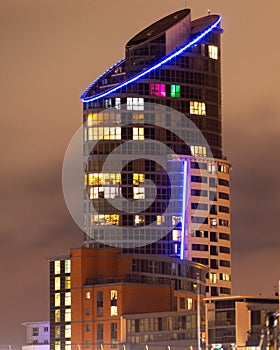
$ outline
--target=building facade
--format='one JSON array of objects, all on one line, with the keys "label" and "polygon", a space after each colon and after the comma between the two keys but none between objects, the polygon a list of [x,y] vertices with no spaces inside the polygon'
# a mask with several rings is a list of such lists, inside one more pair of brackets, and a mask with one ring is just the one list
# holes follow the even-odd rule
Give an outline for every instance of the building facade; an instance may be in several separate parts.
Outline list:
[{"label": "building facade", "polygon": [[[228,297],[205,298],[205,316],[207,320],[206,333],[206,343],[210,346],[213,344],[217,344],[224,349],[237,347],[240,348],[257,348],[263,343],[265,349],[267,345],[267,329],[264,329],[266,321],[266,317],[269,312],[278,312],[279,302],[279,297],[272,298],[257,296],[232,296]],[[263,333],[264,339],[262,340],[262,335]]]},{"label": "building facade", "polygon": [[[214,14],[192,21],[190,10],[184,9],[161,19],[139,33],[128,42],[125,49],[126,57],[95,80],[82,94],[84,130],[84,184],[85,244],[92,247],[121,246],[123,253],[160,255],[186,259],[204,264],[209,268],[207,291],[207,296],[229,295],[231,291],[230,202],[229,176],[230,166],[222,152],[221,83],[221,72],[220,23],[221,17]],[[123,159],[117,170],[106,170],[105,165],[108,157],[114,153]],[[166,146],[170,152],[166,151],[165,164],[157,162],[160,150]],[[145,202],[150,200],[151,204],[145,207]],[[133,244],[128,243],[133,235]],[[116,206],[121,197],[121,205]],[[149,180],[152,185],[145,185]],[[155,144],[158,140],[161,145]]]},{"label": "building facade", "polygon": [[[188,341],[191,346],[197,337],[196,320],[197,298],[197,290],[201,296],[200,303],[205,295],[206,269],[204,265],[189,261],[182,261],[175,258],[133,254],[122,254],[121,249],[113,248],[98,249],[81,247],[70,251],[69,257],[50,259],[50,329],[51,339],[50,350],[91,349],[96,350],[118,348],[122,346],[136,348],[143,344],[143,340],[152,345],[167,341]],[[155,334],[159,332],[163,333],[161,337]]]},{"label": "building facade", "polygon": [[22,346],[22,350],[49,350],[50,348],[50,322],[48,321],[43,321],[39,322],[26,322],[21,324],[26,327],[26,344]]}]

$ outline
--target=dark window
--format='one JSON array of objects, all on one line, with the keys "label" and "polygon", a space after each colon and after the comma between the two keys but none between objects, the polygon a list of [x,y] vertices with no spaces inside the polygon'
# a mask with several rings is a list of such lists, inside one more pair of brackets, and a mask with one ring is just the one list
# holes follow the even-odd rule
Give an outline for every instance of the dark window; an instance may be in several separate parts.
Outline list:
[{"label": "dark window", "polygon": [[220,192],[219,193],[219,198],[222,199],[229,200],[230,198],[228,193]]},{"label": "dark window", "polygon": [[100,343],[98,344],[103,343],[103,324],[97,324],[97,342]]},{"label": "dark window", "polygon": [[97,294],[96,307],[97,305],[97,317],[103,317],[103,293],[102,291],[98,291]]},{"label": "dark window", "polygon": [[207,197],[208,196],[208,192],[207,190],[203,190],[191,189],[191,194],[192,196],[196,196]]},{"label": "dark window", "polygon": [[184,297],[180,297],[180,309],[185,309],[185,298]]},{"label": "dark window", "polygon": [[213,242],[217,242],[218,241],[217,236],[217,232],[210,232],[210,241]]},{"label": "dark window", "polygon": [[216,287],[211,287],[211,296],[218,296],[218,288]]},{"label": "dark window", "polygon": [[193,176],[192,174],[191,178],[191,182],[203,183],[207,183],[207,177],[201,176]]},{"label": "dark window", "polygon": [[216,246],[210,246],[210,255],[218,255],[218,247]]},{"label": "dark window", "polygon": [[229,288],[221,287],[220,289],[220,293],[223,294],[225,294],[230,295],[231,293],[231,289]]},{"label": "dark window", "polygon": [[202,264],[207,265],[209,264],[209,260],[205,258],[197,258],[193,257],[192,260],[192,261],[197,262]]},{"label": "dark window", "polygon": [[217,201],[217,193],[213,191],[209,191],[209,200],[212,201]]},{"label": "dark window", "polygon": [[86,316],[90,316],[90,308],[85,308],[85,314]]},{"label": "dark window", "polygon": [[111,323],[111,348],[116,348],[117,346],[117,323]]},{"label": "dark window", "polygon": [[222,186],[226,186],[229,187],[229,181],[224,179],[219,179],[218,182],[218,184]]},{"label": "dark window", "polygon": [[85,330],[86,332],[90,332],[90,324],[86,324],[85,326]]},{"label": "dark window", "polygon": [[200,217],[198,217],[192,216],[191,221],[192,219],[192,223],[195,223],[208,224],[208,218]]},{"label": "dark window", "polygon": [[200,244],[192,244],[192,250],[197,251],[208,251],[208,245]]},{"label": "dark window", "polygon": [[230,254],[230,248],[228,247],[221,246],[220,249],[220,253]]},{"label": "dark window", "polygon": [[228,213],[230,212],[229,208],[225,206],[219,206],[219,212]]},{"label": "dark window", "polygon": [[229,242],[230,238],[230,235],[226,233],[221,233],[220,231],[219,236],[219,238],[223,240],[228,240]]},{"label": "dark window", "polygon": [[230,261],[224,260],[220,260],[220,266],[226,267],[230,267]]},{"label": "dark window", "polygon": [[195,162],[191,162],[191,168],[198,169],[208,170],[207,169],[207,163],[201,163]]},{"label": "dark window", "polygon": [[214,187],[215,189],[217,185],[216,182],[216,178],[209,178],[209,187]]},{"label": "dark window", "polygon": [[213,269],[218,269],[218,260],[214,259],[210,259],[210,268]]},{"label": "dark window", "polygon": [[261,319],[261,311],[259,310],[252,310],[251,313],[251,325],[260,325],[262,324]]},{"label": "dark window", "polygon": [[208,204],[200,203],[191,203],[191,209],[198,210],[208,210]]}]

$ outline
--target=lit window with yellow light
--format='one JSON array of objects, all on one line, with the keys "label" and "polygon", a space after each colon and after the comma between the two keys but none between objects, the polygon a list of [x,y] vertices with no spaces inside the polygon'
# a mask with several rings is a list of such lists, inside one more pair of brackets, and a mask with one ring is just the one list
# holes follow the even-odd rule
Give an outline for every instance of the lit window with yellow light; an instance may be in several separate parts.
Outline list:
[{"label": "lit window with yellow light", "polygon": [[142,127],[133,127],[133,140],[143,140],[145,139],[144,134],[144,128]]},{"label": "lit window with yellow light", "polygon": [[55,306],[60,306],[60,293],[55,293]]},{"label": "lit window with yellow light", "polygon": [[133,187],[133,199],[138,200],[146,199],[145,198],[145,188],[143,187]]},{"label": "lit window with yellow light", "polygon": [[65,350],[71,350],[71,340],[66,340],[65,343]]},{"label": "lit window with yellow light", "polygon": [[174,229],[173,231],[172,229],[172,240],[175,241],[181,241],[181,231],[179,230]]},{"label": "lit window with yellow light", "polygon": [[88,185],[91,186],[98,186],[113,185],[117,185],[121,184],[121,174],[119,173],[92,173],[88,174]]},{"label": "lit window with yellow light", "polygon": [[191,148],[191,153],[193,156],[200,157],[198,156],[202,157],[206,157],[207,153],[206,148],[205,146],[193,145],[191,145],[190,150]]},{"label": "lit window with yellow light", "polygon": [[141,182],[142,184],[145,180],[145,176],[144,174],[134,173],[133,176],[133,185],[140,185]]},{"label": "lit window with yellow light", "polygon": [[107,215],[101,214],[99,215],[91,215],[90,217],[90,221],[91,225],[117,225],[118,227],[119,223],[119,220],[120,218],[118,214],[109,214]]},{"label": "lit window with yellow light", "polygon": [[136,113],[138,114],[133,114],[133,119],[136,120],[143,120],[144,118],[144,114],[142,113]]},{"label": "lit window with yellow light", "polygon": [[60,261],[58,260],[59,261],[55,261],[54,264],[54,271],[55,275],[60,274]]},{"label": "lit window with yellow light", "polygon": [[139,226],[144,225],[145,221],[145,217],[142,215],[135,215],[135,217],[134,221],[136,226]]},{"label": "lit window with yellow light", "polygon": [[187,308],[188,310],[192,310],[193,308],[193,299],[191,298],[187,298]]},{"label": "lit window with yellow light", "polygon": [[71,271],[71,262],[68,258],[66,261],[65,259],[65,273],[70,273]]},{"label": "lit window with yellow light", "polygon": [[60,322],[60,309],[56,309],[55,312],[55,322]]},{"label": "lit window with yellow light", "polygon": [[60,338],[60,327],[61,326],[57,325],[55,327],[55,338]]},{"label": "lit window with yellow light", "polygon": [[70,289],[71,287],[71,277],[70,276],[66,276],[65,279],[65,289]]},{"label": "lit window with yellow light", "polygon": [[55,277],[55,290],[60,290],[60,277]]},{"label": "lit window with yellow light", "polygon": [[190,114],[197,115],[206,116],[206,106],[204,102],[192,101],[190,101]]},{"label": "lit window with yellow light", "polygon": [[71,292],[66,292],[65,295],[65,306],[70,306],[71,304]]},{"label": "lit window with yellow light", "polygon": [[55,341],[55,350],[60,350],[61,348],[61,346],[60,341]]},{"label": "lit window with yellow light", "polygon": [[69,324],[65,325],[65,338],[71,338],[71,326],[72,325]]},{"label": "lit window with yellow light", "polygon": [[110,295],[110,315],[113,316],[117,316],[117,303],[118,295],[117,290],[111,290]]},{"label": "lit window with yellow light", "polygon": [[92,299],[91,298],[91,292],[89,291],[88,290],[85,294],[85,298],[88,300]]},{"label": "lit window with yellow light", "polygon": [[157,219],[157,225],[163,225],[165,222],[165,217],[163,216],[159,216],[158,214]]},{"label": "lit window with yellow light", "polygon": [[70,308],[66,308],[65,311],[65,322],[71,322],[71,309]]},{"label": "lit window with yellow light", "polygon": [[216,284],[217,282],[217,273],[209,273],[209,279],[211,283]]},{"label": "lit window with yellow light", "polygon": [[218,60],[218,47],[213,45],[209,45],[208,48],[208,56],[213,59]]}]

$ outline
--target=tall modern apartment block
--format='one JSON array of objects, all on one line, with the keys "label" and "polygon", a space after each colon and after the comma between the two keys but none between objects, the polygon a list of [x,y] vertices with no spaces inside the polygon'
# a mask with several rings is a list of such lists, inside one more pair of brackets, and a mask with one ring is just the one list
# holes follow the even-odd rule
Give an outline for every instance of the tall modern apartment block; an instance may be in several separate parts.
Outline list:
[{"label": "tall modern apartment block", "polygon": [[[122,241],[121,248],[123,254],[150,254],[188,260],[208,266],[206,295],[217,296],[231,293],[230,208],[230,165],[223,154],[222,145],[221,88],[221,51],[220,38],[222,31],[220,27],[221,16],[209,15],[192,21],[190,9],[183,9],[159,20],[132,38],[125,47],[125,58],[114,65],[92,83],[81,96],[83,103],[84,141],[84,209],[86,238],[85,245],[96,249],[116,244],[117,239]],[[114,151],[122,161],[121,167],[116,161],[116,170],[105,170],[106,159],[111,156],[110,165],[114,166]],[[166,166],[156,161],[157,154],[165,147],[171,152],[166,154]],[[134,238],[139,243],[129,245],[130,233]],[[146,207],[144,202],[151,199],[150,205]],[[120,197],[126,199],[118,205]],[[148,244],[142,244],[148,238]]]}]

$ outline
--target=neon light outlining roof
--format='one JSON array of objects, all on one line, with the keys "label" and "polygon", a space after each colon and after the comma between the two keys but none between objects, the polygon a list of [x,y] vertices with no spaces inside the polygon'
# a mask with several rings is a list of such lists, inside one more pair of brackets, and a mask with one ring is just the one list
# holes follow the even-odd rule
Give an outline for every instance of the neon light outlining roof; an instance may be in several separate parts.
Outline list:
[{"label": "neon light outlining roof", "polygon": [[135,75],[134,77],[130,78],[124,82],[115,87],[108,90],[106,92],[100,93],[95,96],[85,97],[86,94],[96,81],[102,77],[107,73],[120,64],[125,60],[122,60],[117,63],[92,83],[90,85],[83,93],[81,96],[82,101],[85,103],[96,101],[112,94],[131,84],[147,75],[151,72],[158,69],[162,66],[167,64],[173,59],[183,54],[187,50],[199,42],[206,37],[209,33],[218,28],[219,23],[221,22],[222,18],[220,15],[217,20],[200,34],[193,39],[185,45],[171,54],[165,57],[157,63],[144,71]]}]

